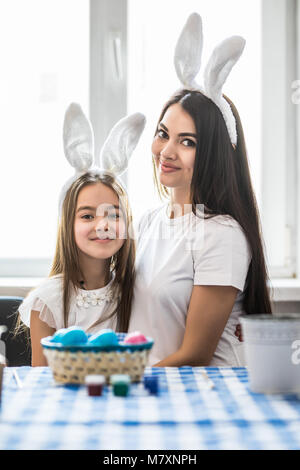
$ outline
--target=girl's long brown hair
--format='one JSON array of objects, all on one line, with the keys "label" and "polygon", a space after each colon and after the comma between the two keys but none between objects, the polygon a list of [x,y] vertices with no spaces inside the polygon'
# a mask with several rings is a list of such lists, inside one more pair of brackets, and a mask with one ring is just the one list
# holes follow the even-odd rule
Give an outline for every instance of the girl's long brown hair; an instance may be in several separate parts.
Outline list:
[{"label": "girl's long brown hair", "polygon": [[[237,145],[233,149],[224,119],[218,107],[208,98],[199,92],[181,90],[173,95],[164,107],[158,122],[160,123],[168,108],[178,102],[182,107],[192,118],[195,124],[197,136],[196,154],[190,194],[194,214],[198,204],[203,204],[205,209],[205,218],[209,218],[219,215],[229,215],[239,223],[245,233],[251,252],[252,257],[248,271],[244,293],[243,305],[245,313],[272,313],[271,304],[267,284],[268,277],[263,246],[263,240],[259,218],[258,208],[251,181],[244,135],[240,118],[235,106],[228,98],[224,97],[230,105],[236,121],[237,131]],[[161,197],[169,197],[169,189],[161,185],[158,178],[154,161],[154,178]]]},{"label": "girl's long brown hair", "polygon": [[99,319],[93,326],[100,324],[105,320],[116,316],[117,331],[124,332],[128,332],[135,277],[135,241],[129,231],[132,227],[132,217],[125,191],[123,189],[112,176],[105,174],[98,174],[91,172],[87,172],[75,181],[69,189],[64,200],[61,218],[58,230],[56,249],[52,267],[49,276],[62,275],[63,279],[63,302],[64,320],[65,328],[68,324],[68,317],[71,289],[80,287],[79,281],[83,278],[79,262],[78,249],[75,242],[74,227],[76,208],[79,192],[86,186],[101,183],[111,188],[118,196],[126,218],[127,231],[125,240],[121,249],[114,255],[110,261],[110,269],[114,274],[114,279],[112,284],[113,298],[117,300],[117,304],[115,310],[104,318]]}]

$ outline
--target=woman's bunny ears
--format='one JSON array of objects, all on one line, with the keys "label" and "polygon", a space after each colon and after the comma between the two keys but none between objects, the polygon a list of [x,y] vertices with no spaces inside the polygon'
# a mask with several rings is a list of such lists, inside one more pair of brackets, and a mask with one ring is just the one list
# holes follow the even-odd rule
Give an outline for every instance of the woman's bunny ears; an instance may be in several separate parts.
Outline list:
[{"label": "woman's bunny ears", "polygon": [[245,40],[239,36],[233,36],[224,40],[214,50],[209,60],[204,72],[204,87],[198,85],[195,79],[200,70],[202,54],[203,44],[202,21],[200,15],[193,13],[189,17],[178,40],[175,51],[174,61],[176,73],[184,88],[189,90],[200,91],[214,102],[220,109],[224,118],[232,144],[236,145],[237,141],[237,135],[235,119],[229,104],[222,96],[222,88],[230,72],[240,57],[245,47]]},{"label": "woman's bunny ears", "polygon": [[67,159],[71,166],[75,169],[75,173],[66,183],[62,189],[59,201],[59,208],[60,214],[65,196],[69,188],[76,179],[88,171],[92,171],[95,173],[108,173],[115,177],[119,176],[127,169],[130,158],[135,148],[144,129],[146,121],[145,116],[140,113],[133,114],[121,119],[112,129],[102,147],[99,157],[95,157],[94,152],[94,134],[91,124],[83,112],[79,104],[72,103],[68,108],[65,114],[63,132],[63,138],[64,152]]}]

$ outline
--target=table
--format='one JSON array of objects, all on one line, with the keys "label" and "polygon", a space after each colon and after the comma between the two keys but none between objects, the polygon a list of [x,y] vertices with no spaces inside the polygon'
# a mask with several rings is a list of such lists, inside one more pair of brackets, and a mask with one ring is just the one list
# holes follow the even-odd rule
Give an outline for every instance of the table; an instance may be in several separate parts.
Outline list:
[{"label": "table", "polygon": [[[88,397],[85,386],[68,386],[55,384],[49,367],[18,367],[18,373],[23,383],[23,389],[18,388],[10,368],[5,368],[0,417],[0,449],[84,449],[127,450],[151,449],[155,450],[246,449],[300,449],[300,395],[267,395],[251,393],[249,389],[247,368],[202,368],[198,367],[166,368],[146,368],[145,373],[158,375],[160,383],[160,396],[145,396],[141,385],[134,384],[128,397],[115,397],[108,387],[103,397]],[[209,389],[209,384],[202,376],[204,370],[215,386]]]}]

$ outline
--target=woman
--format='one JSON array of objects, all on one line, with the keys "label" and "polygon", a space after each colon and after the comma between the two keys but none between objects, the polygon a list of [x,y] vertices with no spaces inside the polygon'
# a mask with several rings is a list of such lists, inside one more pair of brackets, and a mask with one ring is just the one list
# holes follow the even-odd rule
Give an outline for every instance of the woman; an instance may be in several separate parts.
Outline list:
[{"label": "woman", "polygon": [[[239,58],[241,41],[235,38],[231,43],[222,44],[219,51],[215,50],[206,70],[206,95],[195,87],[194,77],[188,77],[192,86],[185,88],[173,95],[163,108],[158,124],[152,146],[156,180],[160,193],[168,198],[168,203],[144,216],[140,224],[136,267],[137,275],[130,330],[140,330],[156,340],[150,359],[151,365],[160,366],[237,366],[244,365],[242,345],[234,334],[241,313],[271,313],[271,308],[267,285],[267,277],[257,207],[251,183],[243,132],[238,113],[232,102],[222,95],[222,86],[233,64],[232,57]],[[186,86],[188,81],[187,77],[179,77]],[[194,15],[192,27],[199,20]],[[223,82],[219,80],[223,70]],[[194,75],[198,72],[194,66]],[[216,91],[216,82],[220,88]]]}]

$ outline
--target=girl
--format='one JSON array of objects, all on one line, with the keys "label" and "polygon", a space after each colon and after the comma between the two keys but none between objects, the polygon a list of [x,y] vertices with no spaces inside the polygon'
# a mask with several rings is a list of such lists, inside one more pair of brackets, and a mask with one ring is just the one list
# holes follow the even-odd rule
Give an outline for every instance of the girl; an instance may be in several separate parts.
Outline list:
[{"label": "girl", "polygon": [[[150,358],[151,364],[157,366],[204,366],[208,365],[225,366],[237,366],[244,365],[242,345],[234,334],[241,313],[271,313],[271,308],[267,285],[267,277],[256,203],[251,183],[243,132],[238,113],[231,101],[222,95],[222,86],[229,72],[243,50],[244,40],[235,37],[223,42],[214,52],[205,72],[205,88],[201,91],[194,79],[199,70],[202,45],[202,33],[201,18],[195,14],[190,17],[177,46],[175,56],[176,71],[185,88],[173,95],[163,108],[153,140],[152,149],[157,186],[161,195],[168,197],[168,203],[148,213],[142,218],[139,229],[139,240],[136,265],[137,275],[130,330],[140,330],[154,338],[155,342]],[[199,44],[195,44],[195,33],[200,37]]]},{"label": "girl", "polygon": [[32,366],[47,365],[40,342],[41,338],[52,334],[58,329],[73,325],[81,326],[88,332],[94,332],[101,328],[111,328],[117,331],[127,332],[128,328],[133,294],[135,250],[134,240],[129,234],[131,215],[125,191],[117,178],[126,168],[131,154],[144,127],[144,116],[136,114],[122,120],[114,127],[102,150],[102,170],[98,167],[91,168],[93,157],[93,138],[91,126],[78,105],[72,104],[65,115],[64,133],[65,155],[76,171],[74,176],[67,182],[62,191],[60,199],[60,219],[55,256],[49,278],[29,294],[19,309],[21,319],[30,329],[32,352]]}]

